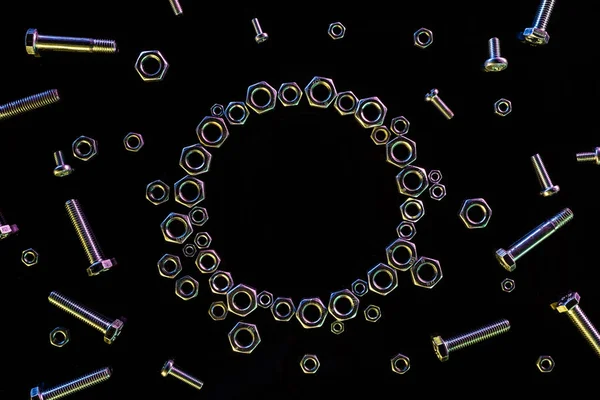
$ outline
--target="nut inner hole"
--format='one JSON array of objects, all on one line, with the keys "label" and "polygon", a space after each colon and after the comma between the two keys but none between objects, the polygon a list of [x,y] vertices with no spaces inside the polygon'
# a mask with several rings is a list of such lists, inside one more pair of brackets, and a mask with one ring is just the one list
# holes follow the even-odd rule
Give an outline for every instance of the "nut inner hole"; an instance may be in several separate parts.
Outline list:
[{"label": "nut inner hole", "polygon": [[174,259],[170,258],[164,261],[163,268],[164,272],[168,274],[171,274],[175,273],[176,270],[178,265],[176,261]]},{"label": "nut inner hole", "polygon": [[264,108],[269,105],[272,101],[272,93],[266,88],[262,87],[258,87],[253,89],[251,93],[250,100],[255,107],[260,108]]},{"label": "nut inner hole", "polygon": [[417,36],[417,40],[420,45],[425,45],[429,44],[431,40],[431,36],[428,32],[424,31],[421,31]]},{"label": "nut inner hole", "polygon": [[190,280],[186,280],[181,284],[180,289],[181,294],[185,296],[189,296],[194,292],[195,288],[195,284]]},{"label": "nut inner hole", "polygon": [[202,209],[196,209],[191,212],[190,219],[196,224],[201,224],[205,221],[206,217],[206,212]]},{"label": "nut inner hole", "polygon": [[367,315],[371,320],[375,319],[379,317],[380,313],[379,309],[372,307],[367,310]]},{"label": "nut inner hole", "polygon": [[204,247],[208,246],[209,242],[208,236],[204,234],[203,234],[196,236],[196,244],[200,247]]},{"label": "nut inner hole", "polygon": [[401,372],[406,372],[408,369],[408,361],[402,358],[395,360],[394,365],[395,369],[396,369]]},{"label": "nut inner hole", "polygon": [[466,217],[468,221],[472,224],[477,225],[483,223],[487,215],[487,211],[483,205],[476,203],[469,206],[466,211]]},{"label": "nut inner hole", "polygon": [[439,269],[436,265],[429,263],[424,263],[419,265],[417,269],[416,274],[419,279],[420,280],[425,283],[431,283],[437,279],[439,273]]},{"label": "nut inner hole", "polygon": [[347,295],[339,295],[334,299],[333,304],[333,308],[336,313],[340,316],[349,316],[352,312],[354,307],[354,303],[352,299]]},{"label": "nut inner hole", "polygon": [[332,34],[337,37],[341,35],[342,33],[342,27],[338,24],[336,24],[332,26]]},{"label": "nut inner hole", "polygon": [[368,123],[374,123],[378,121],[382,117],[383,111],[380,105],[371,101],[367,101],[369,102],[365,102],[361,108],[360,113],[361,118]]},{"label": "nut inner hole", "polygon": [[245,311],[249,309],[252,303],[252,299],[249,293],[248,293],[244,291],[239,291],[241,292],[237,292],[232,296],[231,300],[232,304],[236,309],[241,311]]},{"label": "nut inner hole", "polygon": [[552,363],[549,359],[545,358],[543,360],[542,358],[540,365],[542,369],[546,371],[551,369],[552,365]]},{"label": "nut inner hole", "polygon": [[246,118],[247,114],[246,108],[239,104],[235,104],[230,107],[229,108],[227,114],[229,119],[235,122],[240,122],[244,120]]},{"label": "nut inner hole", "polygon": [[330,100],[333,95],[333,89],[330,84],[324,81],[319,81],[314,83],[310,89],[309,92],[310,97],[317,103],[325,103]]},{"label": "nut inner hole", "polygon": [[440,180],[440,176],[438,172],[432,172],[431,171],[430,176],[431,181],[435,181],[436,182]]},{"label": "nut inner hole", "polygon": [[356,99],[352,96],[349,94],[342,94],[338,99],[338,106],[341,111],[346,112],[352,112],[356,106]]},{"label": "nut inner hole", "polygon": [[223,304],[213,304],[212,308],[211,309],[212,314],[216,317],[223,317],[225,314],[225,306],[224,308]]},{"label": "nut inner hole", "polygon": [[158,74],[163,66],[162,60],[156,55],[152,54],[148,54],[143,57],[140,64],[140,69],[143,74],[148,77],[152,77]]},{"label": "nut inner hole", "polygon": [[76,153],[81,157],[86,157],[90,155],[91,155],[93,147],[91,143],[87,140],[81,140],[76,143],[75,149]]},{"label": "nut inner hole", "polygon": [[285,87],[282,92],[282,98],[288,103],[293,103],[299,100],[300,94],[300,93],[299,89],[294,86],[289,85]]},{"label": "nut inner hole", "polygon": [[334,322],[332,326],[333,331],[335,332],[339,332],[341,331],[343,326],[341,322]]},{"label": "nut inner hole", "polygon": [[391,272],[386,269],[381,269],[376,271],[373,275],[373,282],[377,289],[382,290],[387,290],[391,288],[393,283],[393,277]]},{"label": "nut inner hole", "polygon": [[235,332],[233,340],[235,344],[241,348],[248,348],[252,346],[255,340],[255,336],[253,332],[246,328],[241,328]]},{"label": "nut inner hole", "polygon": [[210,144],[214,144],[220,142],[223,138],[223,127],[218,123],[214,121],[208,121],[202,126],[200,131],[202,137],[206,142]]},{"label": "nut inner hole", "polygon": [[411,144],[403,140],[395,142],[392,146],[391,151],[391,155],[394,160],[399,163],[404,163],[408,162],[413,155],[414,150]]},{"label": "nut inner hole", "polygon": [[507,102],[503,101],[499,103],[498,103],[497,107],[499,112],[504,113],[508,112],[509,108],[509,106]]},{"label": "nut inner hole", "polygon": [[322,312],[321,308],[314,304],[307,304],[301,311],[301,316],[304,321],[309,324],[313,324],[317,323],[322,316]]},{"label": "nut inner hole", "polygon": [[511,290],[515,284],[511,281],[505,280],[507,281],[504,281],[503,285],[506,290]]},{"label": "nut inner hole", "polygon": [[402,178],[402,185],[408,190],[412,191],[416,191],[420,189],[424,184],[424,179],[423,175],[419,172],[415,170],[409,170]]},{"label": "nut inner hole", "polygon": [[183,251],[184,255],[188,256],[192,256],[195,252],[195,250],[194,246],[188,244],[184,246]]},{"label": "nut inner hole", "polygon": [[206,158],[203,152],[197,149],[193,149],[186,154],[184,158],[185,165],[192,170],[200,170],[205,166]]},{"label": "nut inner hole", "polygon": [[128,136],[126,141],[127,145],[130,149],[136,149],[140,147],[141,142],[138,136],[134,135],[129,135],[131,136]]},{"label": "nut inner hole", "polygon": [[307,357],[309,358],[304,359],[303,364],[304,368],[308,371],[314,371],[316,368],[317,364],[315,359],[311,357]]},{"label": "nut inner hole", "polygon": [[355,294],[364,294],[366,291],[366,285],[361,282],[359,282],[355,284],[353,289],[354,289]]},{"label": "nut inner hole", "polygon": [[409,224],[403,224],[400,228],[400,235],[403,237],[409,237],[413,234],[414,230],[413,226]]},{"label": "nut inner hole", "polygon": [[393,129],[397,132],[404,133],[408,126],[405,120],[401,119],[397,119],[399,120],[394,121]]},{"label": "nut inner hole", "polygon": [[374,139],[379,143],[384,143],[388,141],[389,139],[389,133],[386,129],[382,128],[378,128],[377,130],[376,128],[374,135]]},{"label": "nut inner hole", "polygon": [[269,305],[272,301],[272,297],[266,294],[262,294],[259,298],[259,303],[264,306],[265,306]]},{"label": "nut inner hole", "polygon": [[182,182],[179,188],[179,193],[182,201],[189,203],[193,203],[199,200],[200,195],[201,191],[199,186],[196,182],[191,180],[186,181]]},{"label": "nut inner hole", "polygon": [[26,252],[24,255],[24,259],[27,263],[31,263],[35,261],[35,254],[32,252]]},{"label": "nut inner hole", "polygon": [[180,217],[172,217],[167,223],[165,227],[165,231],[171,239],[177,239],[182,238],[186,234],[187,230],[187,225],[185,221]]},{"label": "nut inner hole", "polygon": [[212,280],[212,286],[215,291],[221,292],[225,292],[229,290],[231,285],[231,281],[230,280],[226,275],[222,274],[217,274]]},{"label": "nut inner hole", "polygon": [[289,316],[292,310],[290,306],[287,302],[281,302],[277,303],[274,309],[276,315],[280,318],[285,318]]},{"label": "nut inner hole", "polygon": [[398,264],[403,266],[409,263],[413,257],[413,253],[411,248],[406,245],[400,245],[395,247],[392,253],[392,257],[394,261]]},{"label": "nut inner hole", "polygon": [[198,263],[202,268],[202,269],[210,271],[216,267],[217,261],[215,257],[212,253],[203,253],[200,257],[198,261]]},{"label": "nut inner hole", "polygon": [[165,188],[158,184],[156,184],[151,186],[149,190],[149,194],[152,200],[155,201],[161,201],[165,198],[166,194]]},{"label": "nut inner hole", "polygon": [[419,218],[422,214],[423,210],[423,208],[420,203],[419,203],[415,201],[411,201],[405,205],[404,212],[407,218],[411,219],[415,219]]}]

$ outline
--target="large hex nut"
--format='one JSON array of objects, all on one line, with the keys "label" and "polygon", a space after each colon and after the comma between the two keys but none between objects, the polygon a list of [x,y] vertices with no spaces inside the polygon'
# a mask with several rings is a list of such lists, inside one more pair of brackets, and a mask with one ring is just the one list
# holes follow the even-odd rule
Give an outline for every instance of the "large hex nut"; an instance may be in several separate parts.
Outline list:
[{"label": "large hex nut", "polygon": [[28,267],[33,266],[37,264],[39,260],[39,256],[38,252],[34,249],[30,248],[23,251],[21,256],[21,260],[24,265]]},{"label": "large hex nut", "polygon": [[195,279],[188,275],[180,278],[176,281],[175,292],[177,296],[184,300],[190,300],[194,298],[198,295],[198,283]]},{"label": "large hex nut", "polygon": [[[228,334],[228,338],[233,351],[238,353],[249,354],[253,352],[256,347],[260,344],[261,340],[259,332],[256,325],[239,321]],[[245,333],[249,336],[246,338],[240,337],[240,335]]]},{"label": "large hex nut", "polygon": [[142,135],[138,133],[130,132],[124,137],[123,142],[124,146],[127,151],[134,152],[138,152],[144,145],[144,140]]},{"label": "large hex nut", "polygon": [[276,321],[282,322],[286,322],[291,320],[295,313],[296,309],[292,299],[291,298],[277,297],[273,302],[271,306],[271,311],[273,316]]},{"label": "large hex nut", "polygon": [[426,28],[420,28],[414,33],[413,37],[414,41],[414,45],[419,48],[424,49],[431,45],[433,42],[433,35],[432,31]]},{"label": "large hex nut", "polygon": [[344,26],[341,22],[334,22],[329,25],[328,30],[328,35],[334,40],[338,40],[343,38],[347,29]]},{"label": "large hex nut", "polygon": [[[329,313],[338,321],[343,321],[355,318],[358,312],[360,302],[357,296],[356,297],[349,289],[346,289],[331,293],[328,308]],[[348,304],[339,304],[345,302]]]},{"label": "large hex nut", "polygon": [[170,187],[164,182],[160,180],[156,180],[148,184],[146,188],[146,197],[148,201],[155,205],[159,205],[168,201],[170,196]]},{"label": "large hex nut", "polygon": [[228,129],[223,119],[218,117],[208,116],[202,119],[196,129],[197,136],[201,144],[206,147],[218,148],[225,142],[229,135]]},{"label": "large hex nut", "polygon": [[[160,227],[164,237],[165,241],[178,244],[182,244],[192,235],[193,231],[192,225],[188,215],[181,214],[177,213],[170,213],[161,224]],[[181,233],[173,232],[173,224],[182,224]]]},{"label": "large hex nut", "polygon": [[495,102],[494,107],[495,114],[496,114],[503,117],[509,115],[512,111],[512,104],[509,100],[502,98]]},{"label": "large hex nut", "polygon": [[[399,192],[404,195],[415,198],[419,197],[424,192],[429,188],[429,181],[425,169],[417,166],[410,165],[406,167],[396,176],[396,180]],[[414,183],[410,182],[413,176],[417,178]]]},{"label": "large hex nut", "polygon": [[407,118],[403,116],[399,116],[392,119],[390,123],[390,131],[397,135],[404,135],[408,133],[410,128],[410,123]]},{"label": "large hex nut", "polygon": [[345,91],[338,94],[336,98],[334,103],[334,107],[338,113],[342,116],[354,114],[359,100],[353,92],[349,91]]},{"label": "large hex nut", "polygon": [[[468,229],[474,229],[485,228],[489,222],[491,218],[492,214],[492,209],[483,198],[477,198],[473,199],[468,199],[464,201],[459,212],[459,216],[460,218]],[[471,214],[472,210],[476,209],[481,211],[481,216],[478,218],[474,218]]]},{"label": "large hex nut", "polygon": [[353,282],[351,287],[352,289],[353,294],[357,296],[357,297],[361,297],[368,293],[369,289],[368,283],[362,279],[358,279]]},{"label": "large hex nut", "polygon": [[72,152],[74,157],[79,159],[83,161],[88,161],[95,157],[98,153],[98,144],[96,140],[90,137],[85,136],[81,136],[73,141],[72,146]]},{"label": "large hex nut", "polygon": [[199,251],[195,261],[195,264],[201,273],[207,274],[208,273],[212,273],[218,269],[220,264],[221,260],[217,253],[213,250],[203,250]]},{"label": "large hex nut", "polygon": [[303,95],[302,89],[300,87],[296,82],[286,82],[281,85],[278,91],[278,98],[281,103],[284,107],[297,106],[300,102]]},{"label": "large hex nut", "polygon": [[230,102],[224,111],[224,116],[227,121],[230,125],[244,125],[249,116],[250,112],[245,103],[240,101],[233,101],[235,102]]},{"label": "large hex nut", "polygon": [[[227,301],[227,305],[229,312],[242,317],[245,317],[257,309],[257,295],[255,289],[243,284],[239,284],[229,291],[226,296]],[[241,303],[240,298],[245,297]]]},{"label": "large hex nut", "polygon": [[204,147],[199,144],[183,147],[180,157],[179,164],[189,176],[193,176],[205,173],[209,171],[212,159],[212,155]]},{"label": "large hex nut", "polygon": [[400,136],[386,143],[386,161],[391,164],[400,168],[405,168],[416,160],[417,156],[417,150],[416,143],[412,140],[404,136]]},{"label": "large hex nut", "polygon": [[[186,176],[181,179],[175,183],[174,187],[175,195],[175,201],[189,208],[193,207],[205,199],[205,194],[204,183],[198,179],[194,177],[190,176]],[[188,195],[183,192],[189,187],[192,193],[191,195]]]},{"label": "large hex nut", "polygon": [[223,271],[217,271],[210,276],[209,281],[209,286],[211,290],[214,294],[224,295],[231,290],[234,286],[234,282],[232,276],[229,272]]},{"label": "large hex nut", "polygon": [[410,368],[410,359],[406,356],[402,354],[397,354],[396,356],[391,359],[391,368],[393,372],[399,374],[403,374],[407,372]]},{"label": "large hex nut", "polygon": [[[385,119],[387,112],[387,108],[378,97],[371,97],[369,98],[361,99],[358,103],[354,114],[356,119],[363,128],[367,129],[382,125]],[[372,110],[374,110],[375,115],[371,115]]]},{"label": "large hex nut", "polygon": [[395,269],[385,264],[379,263],[368,272],[368,282],[370,291],[383,296],[388,295],[396,289],[398,285],[398,281],[397,274]]},{"label": "large hex nut", "polygon": [[555,363],[552,357],[547,355],[542,355],[537,359],[536,364],[537,368],[543,373],[549,373],[553,371],[555,364]]},{"label": "large hex nut", "polygon": [[388,265],[400,271],[405,271],[409,270],[418,258],[416,244],[405,239],[397,239],[386,248],[386,253]]},{"label": "large hex nut", "polygon": [[[169,64],[159,50],[152,50],[150,51],[142,51],[138,57],[134,67],[144,82],[154,82],[163,80],[169,67]],[[151,62],[157,63],[157,67],[151,68]]]},{"label": "large hex nut", "polygon": [[442,270],[439,261],[437,260],[425,257],[420,257],[417,261],[411,268],[411,274],[414,285],[419,287],[431,289],[443,278]]},{"label": "large hex nut", "polygon": [[217,301],[210,304],[209,308],[208,313],[211,318],[215,321],[220,321],[225,319],[228,313],[227,307],[225,303],[222,301]]},{"label": "large hex nut", "polygon": [[182,270],[182,264],[180,259],[178,256],[170,254],[165,254],[158,260],[158,267],[159,273],[162,277],[172,279],[176,277]]},{"label": "large hex nut", "polygon": [[[326,319],[328,313],[327,309],[319,298],[306,298],[301,300],[298,307],[296,311],[296,317],[302,326],[306,329],[318,328],[322,326]],[[314,316],[307,315],[311,308],[314,308],[316,312]]]},{"label": "large hex nut", "polygon": [[403,202],[400,207],[400,212],[403,220],[408,221],[415,223],[419,221],[425,214],[424,205],[422,201],[414,198],[409,198]]},{"label": "large hex nut", "polygon": [[[329,78],[315,76],[304,89],[310,106],[320,108],[328,108],[335,100],[337,96],[337,92],[333,80]],[[325,89],[323,96],[315,91],[321,88]]]},{"label": "large hex nut", "polygon": [[[247,90],[246,101],[247,106],[258,114],[261,114],[272,110],[275,108],[277,99],[277,91],[269,84],[265,81],[262,81],[249,86]],[[263,102],[256,98],[260,94],[266,94],[266,98]]]}]

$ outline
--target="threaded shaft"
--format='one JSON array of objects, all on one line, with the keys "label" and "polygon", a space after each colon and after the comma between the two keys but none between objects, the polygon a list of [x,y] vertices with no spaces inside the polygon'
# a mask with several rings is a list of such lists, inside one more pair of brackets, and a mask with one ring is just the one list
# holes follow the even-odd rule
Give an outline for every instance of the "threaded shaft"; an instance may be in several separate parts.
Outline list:
[{"label": "threaded shaft", "polygon": [[99,53],[112,54],[117,52],[117,46],[115,41],[111,40],[97,39],[93,39],[91,53]]},{"label": "threaded shaft", "polygon": [[68,215],[75,229],[77,235],[83,247],[89,262],[92,264],[100,261],[104,259],[104,255],[90,226],[78,200],[76,199],[70,199],[65,204]]},{"label": "threaded shaft", "polygon": [[42,398],[45,400],[56,400],[67,396],[91,387],[97,384],[107,381],[112,376],[112,369],[108,367],[91,373],[61,385],[42,391]]},{"label": "threaded shaft", "polygon": [[59,151],[54,152],[54,154],[53,154],[56,165],[59,166],[64,165],[64,159],[63,152],[59,150]]},{"label": "threaded shaft", "polygon": [[547,27],[551,14],[555,5],[555,0],[542,0],[539,7],[535,17],[534,24],[534,28],[540,29],[545,31]]},{"label": "threaded shaft", "polygon": [[494,38],[489,39],[488,43],[489,53],[489,57],[492,58],[499,58],[501,53],[500,52],[500,42],[498,38],[496,37],[492,37]]},{"label": "threaded shaft", "polygon": [[448,119],[449,119],[453,118],[454,114],[450,109],[445,103],[443,100],[441,100],[439,96],[434,96],[431,101],[438,110]]},{"label": "threaded shaft", "polygon": [[475,344],[507,332],[510,328],[510,322],[507,320],[502,320],[465,334],[451,338],[445,341],[449,352],[452,352]]},{"label": "threaded shaft", "polygon": [[54,89],[37,94],[0,106],[0,120],[6,119],[46,106],[56,103],[60,100],[58,90]]},{"label": "threaded shaft", "polygon": [[543,189],[549,188],[553,186],[551,180],[543,162],[539,154],[535,154],[531,159],[536,175],[540,184]]},{"label": "threaded shaft", "polygon": [[578,162],[597,162],[596,154],[592,152],[581,152],[583,153],[578,153],[576,154],[576,158]]},{"label": "threaded shaft", "polygon": [[174,13],[175,13],[177,16],[182,14],[183,12],[182,8],[178,0],[169,0]]},{"label": "threaded shaft", "polygon": [[38,35],[35,44],[35,49],[38,53],[43,51],[66,52],[89,53],[99,53],[112,54],[117,53],[117,47],[116,42],[112,40],[85,38],[59,36],[43,35]]},{"label": "threaded shaft", "polygon": [[573,219],[574,215],[574,214],[569,208],[565,208],[560,212],[556,215],[550,219],[550,221],[554,227],[555,231],[556,230],[561,228]]},{"label": "threaded shaft", "polygon": [[584,337],[589,344],[594,350],[597,356],[600,357],[600,334],[591,322],[586,315],[581,309],[579,305],[577,305],[567,312],[570,319]]},{"label": "threaded shaft", "polygon": [[257,35],[263,33],[259,20],[257,18],[253,18],[251,21],[253,27]]},{"label": "threaded shaft", "polygon": [[174,366],[171,369],[169,374],[181,381],[199,390],[203,388],[203,382],[200,380],[181,370],[178,367]]},{"label": "threaded shaft", "polygon": [[82,321],[100,332],[104,333],[108,330],[112,323],[109,319],[70,299],[55,291],[52,291],[49,296],[48,299],[51,304]]}]

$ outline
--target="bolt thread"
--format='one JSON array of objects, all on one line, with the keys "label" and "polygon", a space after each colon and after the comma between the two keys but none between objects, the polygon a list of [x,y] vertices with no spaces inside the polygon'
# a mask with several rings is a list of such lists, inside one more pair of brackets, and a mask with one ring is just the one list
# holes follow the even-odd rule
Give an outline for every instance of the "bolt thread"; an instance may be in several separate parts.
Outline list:
[{"label": "bolt thread", "polygon": [[543,189],[549,188],[553,186],[551,180],[543,162],[539,154],[535,154],[531,159],[536,175],[540,184]]},{"label": "bolt thread", "polygon": [[75,229],[77,235],[83,247],[90,264],[104,260],[104,255],[90,226],[78,200],[76,199],[70,199],[65,204],[68,215]]},{"label": "bolt thread", "polygon": [[56,103],[60,100],[58,90],[54,89],[37,94],[0,106],[0,120],[7,119],[14,116]]},{"label": "bolt thread", "polygon": [[100,53],[111,54],[117,52],[117,46],[115,41],[111,40],[97,39],[93,39],[92,44],[91,53]]},{"label": "bolt thread", "polygon": [[540,29],[545,31],[547,27],[551,14],[555,5],[555,0],[542,0],[538,9],[534,22],[534,28]]},{"label": "bolt thread", "polygon": [[72,300],[53,290],[49,295],[48,299],[51,304],[82,321],[100,332],[105,333],[110,327],[112,322],[107,318]]},{"label": "bolt thread", "polygon": [[489,39],[488,45],[489,47],[489,54],[490,58],[499,58],[500,56],[500,43],[499,38],[496,37]]},{"label": "bolt thread", "polygon": [[173,11],[177,16],[182,14],[183,12],[182,8],[178,0],[170,0],[171,8],[172,6]]},{"label": "bolt thread", "polygon": [[107,367],[58,386],[43,391],[41,397],[45,400],[54,400],[59,399],[83,390],[91,387],[97,384],[107,381],[112,376],[112,368]]},{"label": "bolt thread", "polygon": [[261,28],[259,20],[257,18],[253,18],[251,21],[253,27],[257,35],[262,33],[262,28]]},{"label": "bolt thread", "polygon": [[173,366],[170,372],[170,375],[187,384],[199,390],[203,388],[203,382],[200,380],[181,370],[177,367]]},{"label": "bolt thread", "polygon": [[579,306],[576,306],[567,313],[570,319],[587,341],[594,350],[597,356],[600,357],[600,334]]},{"label": "bolt thread", "polygon": [[64,164],[64,159],[63,152],[59,150],[59,151],[54,152],[54,160],[57,166],[65,165]]},{"label": "bolt thread", "polygon": [[583,153],[578,153],[576,154],[576,158],[578,162],[596,162],[596,154],[592,152],[581,152]]},{"label": "bolt thread", "polygon": [[502,320],[465,334],[451,338],[445,341],[449,352],[452,352],[475,344],[507,332],[510,328],[510,322],[507,320]]},{"label": "bolt thread", "polygon": [[550,221],[554,227],[555,231],[556,230],[561,228],[573,219],[574,215],[574,213],[568,208],[566,208],[560,212],[556,215],[550,219]]}]

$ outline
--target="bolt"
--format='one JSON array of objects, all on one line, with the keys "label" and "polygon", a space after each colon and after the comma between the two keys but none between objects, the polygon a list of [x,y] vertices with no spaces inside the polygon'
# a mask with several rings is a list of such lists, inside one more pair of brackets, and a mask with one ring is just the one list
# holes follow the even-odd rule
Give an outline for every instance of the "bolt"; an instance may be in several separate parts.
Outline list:
[{"label": "bolt", "polygon": [[10,225],[2,213],[0,211],[0,240],[4,239],[8,237],[16,234],[19,232],[19,228],[16,224]]},{"label": "bolt", "polygon": [[578,153],[576,154],[576,158],[578,162],[592,162],[596,164],[596,165],[600,165],[600,147],[596,147],[593,152],[586,152]]},{"label": "bolt", "polygon": [[62,177],[70,175],[75,170],[71,166],[65,163],[63,153],[61,150],[54,152],[54,158],[56,165],[53,172],[56,177]]},{"label": "bolt", "polygon": [[176,16],[182,15],[183,13],[183,11],[181,6],[178,0],[169,0],[170,3],[174,13],[175,13]]},{"label": "bolt", "polygon": [[49,296],[48,299],[50,303],[69,314],[75,317],[104,334],[104,341],[109,344],[112,344],[120,334],[125,322],[125,318],[111,320],[70,299],[55,291],[52,291]]},{"label": "bolt", "polygon": [[501,320],[491,324],[487,325],[476,330],[445,340],[440,336],[434,336],[431,338],[435,353],[439,360],[443,362],[448,361],[450,353],[470,346],[499,335],[507,332],[510,328],[510,322],[507,320]]},{"label": "bolt", "polygon": [[592,348],[593,348],[597,356],[600,357],[600,334],[579,306],[580,298],[579,294],[576,292],[570,292],[564,296],[557,302],[551,304],[551,308],[561,313],[567,313],[567,315],[571,321],[578,329]]},{"label": "bolt", "polygon": [[108,366],[107,368],[101,369],[68,382],[46,390],[43,389],[43,384],[40,385],[31,389],[30,394],[31,400],[54,400],[62,398],[91,387],[97,384],[107,381],[112,376],[112,369]]},{"label": "bolt", "polygon": [[105,257],[90,226],[78,200],[70,199],[65,204],[68,215],[76,231],[78,237],[89,261],[90,265],[87,269],[88,276],[94,276],[109,270],[118,264],[114,258],[110,259]]},{"label": "bolt", "polygon": [[548,220],[538,226],[514,244],[507,250],[502,249],[498,249],[495,254],[498,261],[507,271],[511,272],[515,270],[516,266],[516,261],[555,232],[573,219],[574,215],[570,208],[566,208]]},{"label": "bolt", "polygon": [[256,34],[255,39],[256,43],[260,44],[261,43],[265,42],[268,38],[269,37],[267,33],[263,31],[257,18],[253,18],[251,21],[252,24]]},{"label": "bolt", "polygon": [[489,53],[489,57],[484,64],[484,70],[487,72],[498,72],[504,70],[508,67],[508,63],[505,58],[501,57],[500,46],[500,41],[496,36],[488,40]]},{"label": "bolt", "polygon": [[199,390],[203,388],[203,382],[200,380],[183,371],[176,366],[173,359],[169,359],[163,366],[161,372],[161,376],[165,377],[170,375],[183,382]]},{"label": "bolt", "polygon": [[53,104],[59,101],[60,97],[58,92],[55,88],[51,90],[47,91],[23,98],[0,106],[0,120],[6,119],[46,106]]},{"label": "bolt", "polygon": [[454,114],[444,102],[439,98],[438,93],[439,93],[438,89],[432,89],[425,97],[425,102],[430,102],[448,119],[453,118]]},{"label": "bolt", "polygon": [[560,188],[558,185],[553,185],[553,184],[543,162],[539,154],[535,154],[531,159],[536,175],[540,184],[542,188],[540,195],[547,197],[555,194],[559,192]]},{"label": "bolt", "polygon": [[45,51],[71,52],[86,53],[103,53],[112,54],[117,53],[117,49],[116,42],[112,40],[81,38],[43,35],[39,35],[37,29],[27,29],[25,38],[26,52],[40,58],[40,52]]},{"label": "bolt", "polygon": [[540,45],[546,45],[549,41],[550,37],[546,29],[556,1],[554,0],[542,0],[536,14],[532,28],[526,28],[523,32],[519,34],[519,39],[524,42],[535,46]]}]

